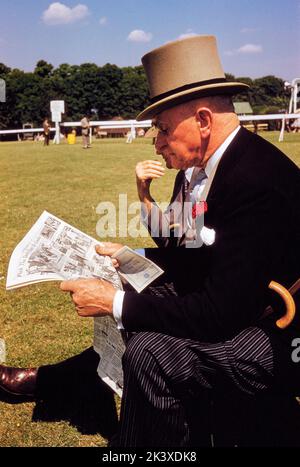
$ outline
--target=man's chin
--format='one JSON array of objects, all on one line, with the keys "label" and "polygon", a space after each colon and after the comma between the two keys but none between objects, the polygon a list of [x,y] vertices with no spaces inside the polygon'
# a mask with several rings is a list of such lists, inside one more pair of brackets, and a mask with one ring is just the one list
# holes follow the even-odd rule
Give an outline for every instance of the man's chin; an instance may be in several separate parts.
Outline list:
[{"label": "man's chin", "polygon": [[167,168],[170,169],[180,170],[181,167],[178,167],[178,162],[175,158],[169,157],[164,157],[164,160]]},{"label": "man's chin", "polygon": [[167,168],[169,169],[173,168],[171,162],[168,158],[164,157],[163,158],[164,160]]}]

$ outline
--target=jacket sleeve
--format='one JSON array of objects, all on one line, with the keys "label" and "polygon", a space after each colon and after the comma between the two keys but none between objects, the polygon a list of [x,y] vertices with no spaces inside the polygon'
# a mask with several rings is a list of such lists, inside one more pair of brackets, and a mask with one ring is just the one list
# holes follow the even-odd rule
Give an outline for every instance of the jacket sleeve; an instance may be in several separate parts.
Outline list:
[{"label": "jacket sleeve", "polygon": [[[290,235],[293,228],[290,224],[289,207],[283,195],[263,191],[254,195],[250,192],[242,194],[237,202],[232,199],[225,200],[214,227],[216,231],[216,241],[213,246],[196,249],[176,248],[168,250],[156,249],[146,254],[168,272],[176,269],[183,277],[192,270],[193,286],[187,296],[162,298],[133,292],[125,293],[122,318],[126,331],[154,331],[182,337],[194,338],[212,342],[228,338],[240,330],[256,323],[264,308],[265,295],[270,281],[274,276],[285,254],[285,247],[291,239]],[[200,263],[203,256],[202,248],[211,249],[209,262]],[[206,268],[204,279],[200,280],[202,269]],[[196,282],[199,274],[199,283]]]}]

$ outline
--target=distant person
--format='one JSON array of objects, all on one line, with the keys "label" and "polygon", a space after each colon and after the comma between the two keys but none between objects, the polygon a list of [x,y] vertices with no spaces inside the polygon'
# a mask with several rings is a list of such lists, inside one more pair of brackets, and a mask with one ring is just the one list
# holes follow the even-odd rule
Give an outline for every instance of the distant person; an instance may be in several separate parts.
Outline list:
[{"label": "distant person", "polygon": [[127,143],[131,144],[136,137],[136,130],[133,126],[127,133],[127,138],[126,143]]},{"label": "distant person", "polygon": [[145,130],[142,128],[138,130],[138,137],[144,137],[145,135]]},{"label": "distant person", "polygon": [[49,146],[50,136],[51,123],[50,123],[48,118],[45,118],[43,122],[44,140],[44,146]]},{"label": "distant person", "polygon": [[81,119],[82,135],[83,148],[86,149],[91,147],[89,143],[89,136],[90,122],[87,116],[85,116]]},{"label": "distant person", "polygon": [[300,118],[299,118],[292,124],[293,132],[294,133],[298,133],[300,130]]},{"label": "distant person", "polygon": [[[292,132],[294,133],[298,133],[300,130],[300,118],[296,118],[298,119],[295,119],[293,123],[291,124]],[[300,113],[300,109],[297,109],[295,113]]]}]

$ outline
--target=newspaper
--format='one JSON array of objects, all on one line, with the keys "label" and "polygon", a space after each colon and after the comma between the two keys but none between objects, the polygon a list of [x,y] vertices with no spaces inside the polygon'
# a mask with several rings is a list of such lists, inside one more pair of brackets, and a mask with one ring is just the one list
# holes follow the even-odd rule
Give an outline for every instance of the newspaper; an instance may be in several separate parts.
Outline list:
[{"label": "newspaper", "polygon": [[[10,259],[7,276],[6,289],[9,290],[40,282],[58,280],[58,281],[82,278],[101,278],[111,282],[116,289],[122,290],[122,280],[131,284],[137,291],[141,291],[163,272],[157,265],[127,247],[122,248],[115,256],[118,260],[122,272],[118,273],[112,264],[111,258],[107,256],[102,256],[96,253],[95,247],[99,242],[86,234],[46,211],[44,211],[40,217],[14,250]],[[97,370],[100,377],[120,396],[122,395],[123,377],[121,358],[124,351],[124,343],[114,321],[111,317],[94,318],[94,349],[100,356],[100,362]]]},{"label": "newspaper", "polygon": [[0,339],[0,364],[5,363],[6,359],[6,351],[5,340],[1,338]]},{"label": "newspaper", "polygon": [[118,288],[122,288],[120,279],[109,257],[101,256],[96,253],[95,247],[99,242],[51,214],[45,210],[37,221],[14,250],[10,259],[7,276],[6,289],[8,290],[39,282],[57,280],[66,280],[87,277],[96,277],[105,279],[111,282]]},{"label": "newspaper", "polygon": [[140,292],[162,274],[163,270],[150,260],[142,256],[125,245],[124,247],[116,252],[112,257],[118,260],[119,265],[118,272],[120,277],[125,281],[130,283],[134,287],[137,292]]}]

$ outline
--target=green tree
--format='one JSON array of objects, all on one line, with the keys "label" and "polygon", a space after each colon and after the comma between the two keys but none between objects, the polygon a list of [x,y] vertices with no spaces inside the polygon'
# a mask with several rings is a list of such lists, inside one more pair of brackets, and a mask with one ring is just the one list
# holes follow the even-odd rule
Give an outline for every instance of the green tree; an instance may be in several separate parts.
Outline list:
[{"label": "green tree", "polygon": [[123,76],[122,70],[116,66],[108,63],[101,68],[97,80],[97,86],[95,90],[96,92],[95,106],[98,110],[99,119],[109,119],[121,115],[121,104],[120,104],[122,93],[122,89],[121,84]]},{"label": "green tree", "polygon": [[39,60],[36,65],[35,70],[34,68],[34,73],[40,77],[43,78],[49,77],[51,75],[54,68],[53,65],[43,60]]},{"label": "green tree", "polygon": [[268,76],[267,76],[260,78],[254,80],[254,85],[258,87],[265,95],[267,98],[282,97],[282,96],[284,92],[284,81],[272,75]]},{"label": "green tree", "polygon": [[74,66],[64,63],[54,70],[50,79],[50,94],[51,100],[65,100],[65,111],[64,120],[77,120],[79,117],[78,113],[82,113],[77,111],[78,104],[80,97],[80,90],[76,88],[78,88],[78,78],[80,70],[80,67],[76,65]]},{"label": "green tree", "polygon": [[225,77],[227,81],[236,81],[236,79],[234,75],[229,73],[225,73]]},{"label": "green tree", "polygon": [[[85,63],[79,66],[64,63],[55,69],[52,65],[44,60],[38,60],[33,73],[27,73],[18,69],[12,69],[0,62],[0,76],[6,80],[6,103],[0,103],[0,128],[19,128],[27,121],[39,126],[45,116],[50,114],[49,104],[51,100],[64,100],[66,109],[64,119],[68,121],[78,121],[85,114],[91,114],[92,109],[97,109],[97,118],[104,120],[119,116],[125,118],[135,118],[138,113],[149,104],[148,86],[143,66],[120,68],[116,65],[108,64],[100,67],[93,63]],[[265,113],[272,109],[272,111],[286,109],[289,99],[289,92],[284,90],[284,84],[283,80],[272,75],[253,80],[248,77],[236,77],[230,73],[226,73],[227,80],[244,82],[250,86],[249,91],[235,96],[234,101],[242,101],[249,100],[255,112]]]},{"label": "green tree", "polygon": [[2,63],[0,63],[0,77],[3,78],[8,74],[10,73],[11,69],[4,64]]},{"label": "green tree", "polygon": [[87,63],[76,67],[72,67],[71,72],[67,81],[66,100],[68,102],[67,113],[73,120],[80,120],[83,115],[90,115],[92,108],[96,107],[97,93],[97,83],[99,79],[100,68],[96,65]]},{"label": "green tree", "polygon": [[244,91],[243,93],[240,93],[235,96],[234,100],[237,102],[249,102],[252,107],[253,103],[253,95],[252,97],[253,91],[253,82],[251,78],[247,77],[238,77],[234,79],[237,81],[246,84],[249,86],[249,89]]},{"label": "green tree", "polygon": [[141,110],[146,107],[149,103],[149,97],[147,81],[146,76],[144,70],[142,66],[136,67],[127,67],[122,69],[123,73],[123,77],[121,83],[120,110],[120,114],[125,118],[134,119]]}]

